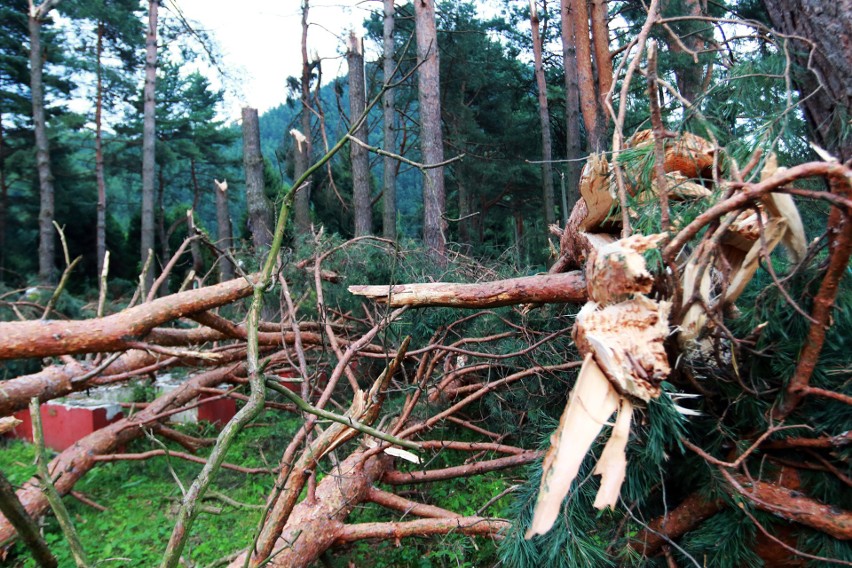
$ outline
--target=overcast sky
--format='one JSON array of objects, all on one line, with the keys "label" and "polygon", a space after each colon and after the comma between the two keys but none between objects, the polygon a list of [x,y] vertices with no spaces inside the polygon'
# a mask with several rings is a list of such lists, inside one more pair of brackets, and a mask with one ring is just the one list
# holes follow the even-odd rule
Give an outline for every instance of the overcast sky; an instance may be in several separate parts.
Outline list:
[{"label": "overcast sky", "polygon": [[[233,77],[225,82],[227,105],[225,113],[228,120],[237,120],[241,106],[252,106],[263,112],[285,101],[286,93],[286,77],[301,75],[301,0],[242,0],[238,2],[219,0],[166,0],[165,8],[172,10],[176,4],[188,19],[195,21],[212,35],[217,42],[222,55],[221,64]],[[339,56],[343,49],[341,40],[351,28],[363,34],[363,22],[371,10],[382,8],[381,0],[317,0],[311,2],[309,13],[308,51],[323,58],[323,82],[345,73],[345,59]]]}]

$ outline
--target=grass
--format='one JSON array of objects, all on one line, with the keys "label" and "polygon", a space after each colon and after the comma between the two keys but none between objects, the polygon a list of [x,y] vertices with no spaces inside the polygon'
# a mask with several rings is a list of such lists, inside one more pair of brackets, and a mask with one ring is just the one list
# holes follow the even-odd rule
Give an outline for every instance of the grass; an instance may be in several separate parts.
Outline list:
[{"label": "grass", "polygon": [[[145,461],[121,462],[99,464],[78,482],[74,489],[108,509],[102,513],[70,496],[64,498],[88,556],[100,566],[147,567],[158,565],[172,529],[181,494],[169,468],[169,463],[186,488],[202,466],[185,460],[156,457]],[[474,566],[493,565],[496,560],[496,545],[484,539],[452,534],[428,539],[411,538],[401,542],[364,542],[330,552],[325,558],[331,565],[342,567],[367,563],[378,566]],[[235,507],[216,499],[205,499],[205,505],[219,509],[218,514],[202,513],[194,525],[184,556],[194,566],[206,566],[250,544],[259,521],[261,509]],[[251,467],[274,466],[299,423],[299,418],[267,411],[257,419],[256,425],[242,432],[226,458],[228,462]],[[478,508],[511,484],[510,474],[491,474],[433,484],[399,488],[414,491],[410,498],[453,510],[464,515],[475,515]],[[222,469],[211,490],[248,505],[263,505],[274,481],[271,475],[249,475]],[[0,468],[17,487],[35,474],[33,447],[18,440],[0,440]],[[63,567],[75,565],[69,549],[52,514],[42,521],[45,539]],[[366,504],[357,507],[350,517],[349,522],[408,520],[415,518],[389,512],[375,505]],[[470,456],[465,452],[444,451],[433,457],[428,468],[438,468],[461,464]],[[35,567],[28,551],[19,543],[13,546],[3,565],[15,567]],[[509,494],[490,506],[484,516],[507,517],[513,495]],[[185,433],[201,437],[216,436],[211,426],[186,425],[178,427]],[[133,453],[160,447],[144,437],[130,444],[125,451]],[[446,432],[455,439],[467,439],[465,432]],[[167,442],[166,446],[179,452],[184,449]],[[206,449],[199,452],[200,457],[208,454]],[[330,467],[325,460],[320,469]]]}]

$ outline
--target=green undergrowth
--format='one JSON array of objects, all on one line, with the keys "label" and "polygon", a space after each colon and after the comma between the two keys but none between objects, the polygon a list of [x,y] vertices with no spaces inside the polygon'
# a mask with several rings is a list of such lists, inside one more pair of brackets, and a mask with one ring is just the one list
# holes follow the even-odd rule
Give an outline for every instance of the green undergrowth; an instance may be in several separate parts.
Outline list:
[{"label": "green undergrowth", "polygon": [[[101,512],[67,495],[64,499],[89,558],[96,559],[99,566],[149,567],[158,565],[173,526],[182,493],[169,469],[169,463],[185,488],[189,486],[203,465],[176,458],[155,457],[144,461],[128,461],[99,464],[75,485],[75,490],[108,509]],[[184,555],[195,566],[205,566],[222,557],[250,544],[261,510],[233,506],[209,495],[203,504],[218,511],[202,513],[195,524]],[[267,411],[256,424],[239,435],[226,460],[247,467],[275,467],[283,446],[298,426],[296,419]],[[208,495],[222,494],[233,500],[256,507],[263,505],[274,480],[271,474],[248,474],[222,469]],[[3,440],[0,455],[0,468],[15,486],[19,486],[35,472],[32,446],[16,440]],[[61,566],[74,566],[73,557],[53,515],[44,517],[44,537]],[[26,549],[16,543],[4,565],[19,567],[35,566]],[[216,430],[208,425],[187,425],[178,428],[185,433],[202,437],[216,436]],[[124,450],[130,454],[163,447],[145,437],[132,443]],[[174,451],[186,451],[175,444],[166,441],[165,446]],[[197,453],[204,458],[209,452],[208,448]]]}]

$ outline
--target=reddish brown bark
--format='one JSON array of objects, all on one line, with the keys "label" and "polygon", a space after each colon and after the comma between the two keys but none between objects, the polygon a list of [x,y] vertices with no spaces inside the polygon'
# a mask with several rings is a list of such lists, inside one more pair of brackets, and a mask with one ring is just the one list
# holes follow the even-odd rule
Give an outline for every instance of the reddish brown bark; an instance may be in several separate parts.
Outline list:
[{"label": "reddish brown bark", "polygon": [[602,128],[601,107],[598,102],[597,90],[592,68],[589,17],[586,0],[568,0],[570,3],[577,62],[577,72],[579,88],[580,106],[587,134],[588,146],[592,151],[599,151],[603,148],[604,140],[604,133]]},{"label": "reddish brown bark", "polygon": [[642,555],[647,557],[655,555],[668,540],[675,540],[687,532],[693,529],[712,516],[722,510],[724,504],[718,500],[708,500],[699,493],[693,493],[667,514],[652,521],[647,528],[643,529],[632,538],[632,548]]},{"label": "reddish brown bark", "polygon": [[[591,0],[591,19],[592,39],[596,64],[598,73],[598,90],[600,109],[605,109],[603,101],[612,85],[613,79],[613,68],[611,55],[609,49],[608,17],[607,8],[607,0]],[[607,120],[604,119],[604,126]]]},{"label": "reddish brown bark", "polygon": [[551,302],[581,303],[586,300],[586,282],[581,272],[541,275],[475,284],[437,283],[411,284],[390,286],[350,286],[349,291],[354,294],[369,297],[380,303],[388,303],[391,307],[414,306],[418,307],[431,306],[445,306],[475,308],[484,308],[526,303]]},{"label": "reddish brown bark", "polygon": [[[343,522],[355,507],[366,500],[372,486],[381,476],[391,463],[389,456],[382,455],[370,458],[364,464],[364,453],[355,452],[342,462],[340,466],[324,478],[317,487],[314,499],[306,499],[294,507],[272,549],[274,557],[268,565],[292,568],[309,566],[324,552],[333,545],[343,529]],[[244,554],[232,562],[231,567],[243,567],[245,560]],[[256,565],[261,559],[253,559],[252,565]]]},{"label": "reddish brown bark", "polygon": [[739,485],[736,489],[756,507],[789,521],[797,522],[841,540],[852,540],[852,512],[840,509],[835,506],[823,504],[797,491],[772,483],[755,480],[751,481],[742,476],[726,476],[729,480],[733,479]]},{"label": "reddish brown bark", "polygon": [[497,536],[511,527],[511,523],[504,520],[473,516],[467,517],[423,519],[404,522],[381,522],[346,525],[341,529],[335,544],[340,544],[367,539],[398,539],[406,537],[440,535],[455,533],[470,535]]},{"label": "reddish brown bark", "polygon": [[[849,260],[852,253],[852,218],[845,216],[835,218],[839,221],[839,226],[829,227],[829,238],[833,240],[828,267],[813,302],[811,317],[813,322],[809,330],[808,336],[799,355],[799,361],[793,376],[788,385],[782,401],[773,413],[776,419],[782,420],[792,412],[809,392],[809,383],[818,361],[824,342],[832,311],[834,307],[840,282],[849,267]],[[850,192],[847,184],[846,191],[842,192],[847,197]]]},{"label": "reddish brown bark", "polygon": [[5,359],[62,355],[123,350],[131,346],[132,342],[140,340],[156,326],[193,313],[205,311],[248,296],[252,293],[253,285],[246,279],[241,278],[204,288],[179,293],[138,306],[110,316],[88,320],[6,322],[0,324],[0,360]]}]

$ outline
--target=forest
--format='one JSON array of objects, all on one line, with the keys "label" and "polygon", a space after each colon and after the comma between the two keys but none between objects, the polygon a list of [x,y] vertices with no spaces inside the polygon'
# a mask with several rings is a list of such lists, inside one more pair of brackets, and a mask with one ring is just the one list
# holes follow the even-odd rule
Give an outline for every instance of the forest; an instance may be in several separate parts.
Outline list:
[{"label": "forest", "polygon": [[804,567],[852,564],[852,0],[370,0],[356,29],[339,30],[337,59],[322,58],[312,46],[318,35],[331,33],[311,0],[287,3],[300,19],[299,73],[281,86],[280,105],[264,112],[246,105],[239,120],[225,119],[229,79],[214,32],[186,16],[179,0],[0,0],[0,564],[11,566],[309,567],[394,566],[542,567]]}]

